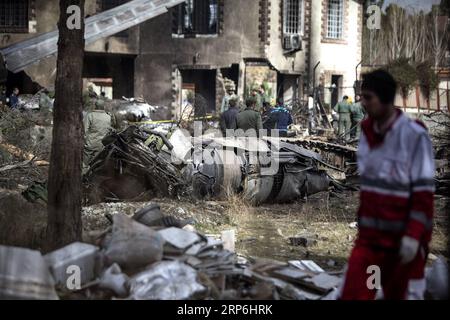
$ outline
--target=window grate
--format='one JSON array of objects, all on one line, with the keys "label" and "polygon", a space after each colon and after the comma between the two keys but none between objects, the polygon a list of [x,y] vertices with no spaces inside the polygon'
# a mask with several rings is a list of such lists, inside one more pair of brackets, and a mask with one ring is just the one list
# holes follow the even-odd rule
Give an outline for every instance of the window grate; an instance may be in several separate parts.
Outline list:
[{"label": "window grate", "polygon": [[0,0],[0,32],[6,33],[11,32],[23,33],[29,31],[29,0]]},{"label": "window grate", "polygon": [[341,39],[343,36],[343,0],[328,0],[327,24],[327,38],[336,39]]},{"label": "window grate", "polygon": [[176,17],[175,20],[176,26],[173,27],[176,34],[192,35],[199,34],[206,35],[217,34],[218,32],[219,11],[218,4],[218,0],[187,0],[186,3],[182,4],[175,8],[175,13]]},{"label": "window grate", "polygon": [[303,18],[302,20],[303,12],[303,0],[284,0],[283,4],[284,10],[283,28],[283,32],[285,35],[298,34],[303,34]]}]

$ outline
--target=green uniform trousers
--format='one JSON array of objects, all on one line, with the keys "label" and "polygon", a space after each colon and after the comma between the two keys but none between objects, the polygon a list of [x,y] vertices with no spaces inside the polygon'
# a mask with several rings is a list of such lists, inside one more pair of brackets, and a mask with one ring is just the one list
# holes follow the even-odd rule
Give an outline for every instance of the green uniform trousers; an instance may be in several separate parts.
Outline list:
[{"label": "green uniform trousers", "polygon": [[340,113],[339,116],[339,129],[338,133],[340,138],[345,132],[345,140],[348,141],[350,140],[350,131],[352,123],[351,120],[351,114],[349,113]]}]

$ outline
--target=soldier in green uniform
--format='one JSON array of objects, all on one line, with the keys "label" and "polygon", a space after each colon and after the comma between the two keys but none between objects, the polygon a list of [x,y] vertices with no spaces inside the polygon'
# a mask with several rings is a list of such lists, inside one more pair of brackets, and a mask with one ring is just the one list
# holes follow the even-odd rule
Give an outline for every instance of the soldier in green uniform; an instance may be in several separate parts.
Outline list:
[{"label": "soldier in green uniform", "polygon": [[349,141],[350,140],[351,118],[351,106],[348,102],[348,96],[344,96],[342,101],[336,104],[336,105],[333,110],[339,114],[339,126],[338,135],[341,136],[345,133],[345,141]]},{"label": "soldier in green uniform", "polygon": [[259,135],[259,130],[263,129],[262,125],[262,121],[261,114],[255,110],[256,105],[257,101],[255,97],[251,97],[246,100],[246,109],[242,111],[237,115],[236,120],[236,128],[241,129],[245,131],[250,130],[255,130],[257,135]]},{"label": "soldier in green uniform", "polygon": [[49,112],[51,108],[52,110],[53,104],[52,100],[50,97],[50,93],[48,89],[43,89],[41,93],[40,94],[39,101],[39,105],[40,111],[45,112]]},{"label": "soldier in green uniform", "polygon": [[94,90],[94,86],[91,82],[89,85],[88,83],[88,89],[83,94],[83,106],[84,110],[88,112],[94,110],[95,108],[95,104],[98,98],[98,97],[95,91]]},{"label": "soldier in green uniform", "polygon": [[221,113],[226,112],[230,107],[230,101],[233,100],[237,102],[238,98],[238,97],[233,91],[229,91],[223,98],[221,106]]},{"label": "soldier in green uniform", "polygon": [[360,100],[361,100],[359,95],[357,95],[355,101],[356,101],[351,107],[351,111],[352,127],[355,127],[354,134],[354,138],[359,139],[361,131],[361,123],[362,121],[365,117],[365,111],[362,105]]},{"label": "soldier in green uniform", "polygon": [[85,142],[84,147],[83,170],[84,175],[87,171],[91,162],[95,157],[103,148],[102,139],[108,134],[112,131],[113,123],[113,117],[104,110],[104,106],[105,104],[103,100],[100,99],[96,102],[94,111],[89,111],[84,118],[84,122]]},{"label": "soldier in green uniform", "polygon": [[232,99],[238,99],[238,97],[235,92],[236,88],[235,84],[232,80],[225,78],[225,86],[226,92],[222,100],[221,108],[220,112],[222,113],[228,110],[230,106],[228,102]]}]

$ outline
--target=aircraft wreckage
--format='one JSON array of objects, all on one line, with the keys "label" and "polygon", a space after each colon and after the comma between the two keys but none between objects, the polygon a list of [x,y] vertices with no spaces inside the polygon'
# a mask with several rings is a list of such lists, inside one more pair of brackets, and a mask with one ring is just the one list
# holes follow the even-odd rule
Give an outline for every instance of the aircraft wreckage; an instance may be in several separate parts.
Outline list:
[{"label": "aircraft wreckage", "polygon": [[[260,139],[241,137],[225,138],[212,134],[194,138],[179,128],[173,129],[166,133],[135,126],[131,126],[121,132],[115,132],[105,138],[103,151],[92,161],[90,171],[84,176],[88,186],[89,202],[134,200],[145,194],[156,196],[187,197],[198,199],[225,199],[230,192],[240,194],[254,205],[271,202],[276,203],[290,202],[321,191],[327,191],[331,187],[346,188],[333,177],[351,172],[355,154],[354,150],[341,146],[318,141],[294,140],[265,137]],[[315,150],[322,149],[328,163]]]}]

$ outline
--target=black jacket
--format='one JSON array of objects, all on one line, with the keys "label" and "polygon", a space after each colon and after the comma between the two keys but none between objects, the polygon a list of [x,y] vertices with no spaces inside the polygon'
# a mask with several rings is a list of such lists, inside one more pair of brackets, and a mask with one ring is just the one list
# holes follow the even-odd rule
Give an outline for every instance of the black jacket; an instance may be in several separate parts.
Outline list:
[{"label": "black jacket", "polygon": [[225,134],[227,129],[233,129],[233,130],[237,129],[236,124],[236,118],[239,112],[239,110],[237,107],[233,107],[228,109],[228,110],[221,114],[220,121],[220,128],[225,137]]}]

